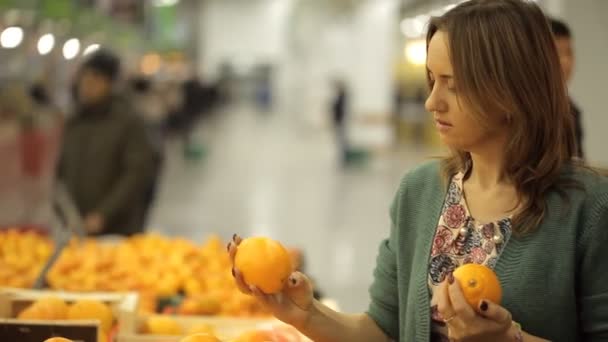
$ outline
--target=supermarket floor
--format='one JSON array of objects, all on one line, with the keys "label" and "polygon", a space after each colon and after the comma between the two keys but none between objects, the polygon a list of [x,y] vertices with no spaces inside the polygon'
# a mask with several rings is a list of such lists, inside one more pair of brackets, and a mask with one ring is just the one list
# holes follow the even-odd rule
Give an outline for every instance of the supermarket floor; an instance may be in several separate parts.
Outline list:
[{"label": "supermarket floor", "polygon": [[344,311],[360,311],[366,308],[368,301],[367,289],[371,281],[378,243],[388,235],[389,225],[388,208],[402,174],[416,164],[427,159],[432,151],[411,147],[376,158],[366,166],[342,170],[337,164],[334,144],[330,131],[307,126],[287,115],[260,113],[246,104],[228,109],[212,122],[198,126],[194,134],[195,140],[204,142],[207,149],[207,156],[199,161],[186,160],[182,153],[182,144],[177,139],[168,143],[164,174],[157,201],[150,218],[152,230],[175,236],[184,236],[201,242],[209,234],[217,233],[226,240],[235,232],[243,236],[262,235],[273,237],[290,246],[298,246],[305,252],[307,260],[307,272],[326,295],[338,301]]}]

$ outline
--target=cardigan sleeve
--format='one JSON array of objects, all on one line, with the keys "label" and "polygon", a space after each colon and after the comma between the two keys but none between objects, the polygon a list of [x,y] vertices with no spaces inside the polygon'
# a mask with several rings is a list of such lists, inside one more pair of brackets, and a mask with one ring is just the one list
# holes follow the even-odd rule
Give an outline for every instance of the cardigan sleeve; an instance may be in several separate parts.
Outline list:
[{"label": "cardigan sleeve", "polygon": [[394,340],[398,340],[399,334],[399,304],[398,291],[397,268],[397,214],[401,194],[404,188],[403,182],[391,206],[390,214],[391,220],[391,228],[389,237],[381,242],[376,262],[376,266],[373,275],[374,279],[370,289],[371,302],[367,313],[384,332],[390,338]]},{"label": "cardigan sleeve", "polygon": [[599,198],[596,198],[596,204],[582,238],[578,247],[581,253],[579,276],[579,310],[582,333],[585,341],[590,342],[608,341],[608,191]]}]

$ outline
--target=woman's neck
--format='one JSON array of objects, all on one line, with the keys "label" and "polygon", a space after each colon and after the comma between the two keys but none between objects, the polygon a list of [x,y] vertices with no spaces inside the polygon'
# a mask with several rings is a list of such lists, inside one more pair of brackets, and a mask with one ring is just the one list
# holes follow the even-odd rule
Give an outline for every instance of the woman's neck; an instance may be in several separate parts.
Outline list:
[{"label": "woman's neck", "polygon": [[491,189],[503,185],[508,185],[509,182],[504,171],[504,149],[502,144],[486,145],[484,149],[480,149],[470,153],[471,161],[471,169],[467,181],[473,184],[480,189],[485,190]]}]

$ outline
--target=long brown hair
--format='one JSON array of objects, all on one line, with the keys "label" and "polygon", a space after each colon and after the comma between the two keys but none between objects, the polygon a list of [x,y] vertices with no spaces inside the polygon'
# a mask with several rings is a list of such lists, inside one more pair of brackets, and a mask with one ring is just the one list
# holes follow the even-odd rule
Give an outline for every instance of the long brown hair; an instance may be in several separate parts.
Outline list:
[{"label": "long brown hair", "polygon": [[[455,82],[460,94],[459,100],[467,103],[474,119],[486,126],[490,123],[500,121],[509,132],[509,141],[505,147],[504,174],[516,187],[521,210],[513,219],[514,232],[520,235],[533,231],[541,223],[546,211],[546,193],[554,189],[561,190],[563,184],[574,185],[574,181],[561,177],[564,166],[573,163],[572,157],[575,153],[574,121],[570,111],[565,82],[562,77],[558,56],[547,20],[540,8],[531,1],[511,0],[471,0],[461,4],[439,17],[431,18],[427,35],[427,48],[431,39],[438,30],[448,34],[450,60],[453,66]],[[466,167],[470,162],[470,154],[464,151],[452,151],[451,155],[441,161],[444,177],[449,177]]]}]

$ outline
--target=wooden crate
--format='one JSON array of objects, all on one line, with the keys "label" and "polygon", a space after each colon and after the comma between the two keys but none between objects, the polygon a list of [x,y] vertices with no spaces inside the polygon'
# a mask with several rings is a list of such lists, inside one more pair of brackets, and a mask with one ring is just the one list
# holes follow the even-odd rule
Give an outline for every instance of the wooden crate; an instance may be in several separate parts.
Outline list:
[{"label": "wooden crate", "polygon": [[85,342],[98,342],[98,337],[99,321],[48,321],[28,320],[6,319],[0,319],[0,341],[38,342],[41,342],[53,336],[60,336],[68,338],[74,341]]},{"label": "wooden crate", "polygon": [[[136,331],[131,333],[120,331],[117,342],[179,342],[190,329],[198,325],[205,324],[214,327],[217,337],[224,341],[229,341],[248,331],[263,329],[268,329],[278,326],[285,326],[285,324],[273,318],[265,318],[261,319],[255,318],[237,318],[204,316],[168,316],[180,324],[184,333],[184,335],[178,336],[166,336],[145,334],[145,323],[151,316],[163,316],[161,315],[139,315],[136,320]],[[294,338],[289,342],[304,342],[303,337],[292,328]]]},{"label": "wooden crate", "polygon": [[[31,321],[17,320],[15,317],[24,309],[35,301],[44,297],[53,296],[60,298],[69,303],[79,300],[88,299],[100,301],[109,305],[118,324],[120,329],[125,332],[134,332],[136,327],[136,314],[139,300],[139,296],[135,293],[116,293],[100,292],[80,293],[60,291],[40,290],[32,290],[9,288],[0,288],[0,323],[4,326],[12,326],[26,323],[30,323],[34,326],[38,325],[63,327],[66,326],[72,326],[76,328],[83,326],[97,326],[97,321],[92,321],[87,323],[87,321]],[[0,338],[0,342],[5,340]]]}]

